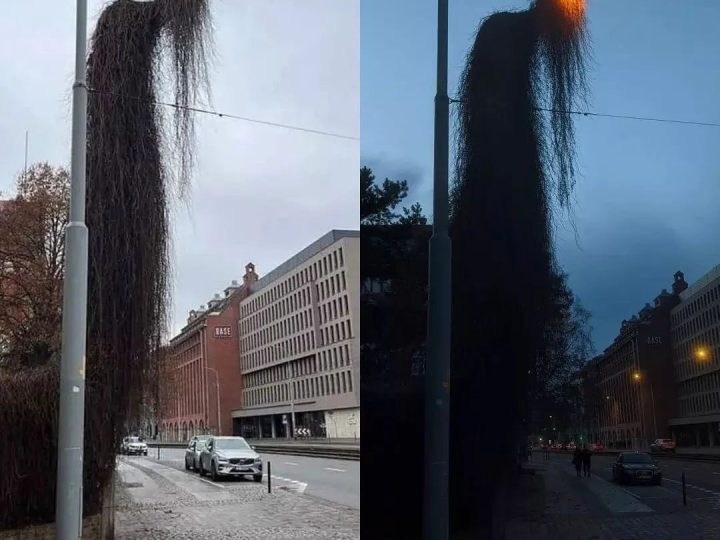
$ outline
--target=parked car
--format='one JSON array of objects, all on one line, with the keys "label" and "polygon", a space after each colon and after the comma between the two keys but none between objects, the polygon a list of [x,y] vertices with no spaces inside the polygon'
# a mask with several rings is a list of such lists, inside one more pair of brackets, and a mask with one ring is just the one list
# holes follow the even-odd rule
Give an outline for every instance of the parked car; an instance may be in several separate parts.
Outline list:
[{"label": "parked car", "polygon": [[574,452],[577,447],[576,443],[572,442],[571,442],[567,445],[566,449],[567,451]]},{"label": "parked car", "polygon": [[603,452],[605,449],[604,445],[600,443],[593,443],[590,448],[592,452]]},{"label": "parked car", "polygon": [[659,467],[649,454],[638,452],[624,452],[620,453],[612,469],[612,476],[613,480],[619,483],[634,482],[651,483],[657,485],[662,485],[662,473]]},{"label": "parked car", "polygon": [[213,480],[217,480],[222,476],[252,476],[255,482],[262,482],[262,459],[242,437],[221,436],[209,438],[200,454],[199,467],[199,472],[201,476],[209,473]]},{"label": "parked car", "polygon": [[185,453],[185,470],[199,470],[200,453],[204,448],[209,436],[193,436],[190,440]]},{"label": "parked car", "polygon": [[124,438],[122,442],[121,449],[121,453],[127,455],[148,455],[148,449],[147,445],[143,440],[138,437],[134,436],[130,436]]},{"label": "parked car", "polygon": [[651,452],[670,452],[674,453],[676,446],[675,442],[671,439],[656,439],[650,446]]}]

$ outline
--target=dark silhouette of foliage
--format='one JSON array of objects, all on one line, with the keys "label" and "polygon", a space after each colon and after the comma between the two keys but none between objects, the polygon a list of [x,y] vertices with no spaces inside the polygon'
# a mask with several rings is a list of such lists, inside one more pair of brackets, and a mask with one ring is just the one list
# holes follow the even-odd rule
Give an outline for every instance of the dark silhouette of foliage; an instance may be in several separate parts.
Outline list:
[{"label": "dark silhouette of foliage", "polygon": [[[151,394],[158,368],[161,335],[166,330],[169,274],[169,243],[168,202],[175,186],[185,187],[192,167],[193,114],[183,107],[191,105],[206,82],[209,22],[209,0],[156,0],[152,2],[116,1],[104,8],[92,38],[88,66],[87,222],[89,233],[89,268],[85,445],[84,452],[84,514],[91,515],[100,512],[103,492],[114,470],[117,449],[127,427],[136,423],[143,410],[143,397]],[[13,444],[0,445],[0,460],[3,464],[0,480],[0,528],[54,520],[57,437],[58,363],[56,358],[40,371],[0,374],[0,423],[5,432],[13,433]],[[166,127],[161,109],[154,103],[161,83],[171,83],[176,105],[172,127]],[[168,59],[169,77],[161,68],[163,59]],[[39,474],[21,479],[30,467]]]},{"label": "dark silhouette of foliage", "polygon": [[[490,534],[494,492],[517,455],[517,448],[526,438],[529,414],[529,373],[543,345],[554,271],[551,225],[554,196],[561,207],[568,207],[575,174],[572,121],[567,109],[583,93],[585,44],[583,11],[569,15],[559,0],[538,0],[526,11],[494,14],[482,22],[467,60],[459,91],[456,182],[453,188],[451,234],[453,245],[453,343],[451,379],[451,505],[454,531]],[[548,122],[537,108],[552,108]],[[481,462],[481,467],[466,465]]]},{"label": "dark silhouette of foliage", "polygon": [[380,186],[375,183],[375,177],[371,169],[367,167],[362,167],[360,172],[361,196],[361,223],[365,225],[387,225],[395,223],[406,225],[426,225],[427,219],[423,216],[421,204],[415,203],[409,208],[403,208],[403,215],[393,212],[396,208],[408,194],[408,183],[404,180],[397,181],[386,178]]}]

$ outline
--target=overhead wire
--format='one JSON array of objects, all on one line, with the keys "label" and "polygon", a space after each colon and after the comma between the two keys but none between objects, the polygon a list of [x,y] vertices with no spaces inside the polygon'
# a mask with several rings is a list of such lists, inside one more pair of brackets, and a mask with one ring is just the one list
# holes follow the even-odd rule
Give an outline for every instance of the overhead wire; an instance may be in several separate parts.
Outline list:
[{"label": "overhead wire", "polygon": [[303,132],[349,140],[359,140],[359,137],[332,132],[314,129],[288,124],[257,119],[203,108],[194,106],[182,106],[178,104],[145,98],[137,96],[132,96],[106,91],[102,91],[88,88],[88,92],[93,93],[110,95],[121,98],[142,101],[148,101],[155,104],[177,109],[187,110],[192,112],[220,117],[221,118],[228,118],[253,123]]}]

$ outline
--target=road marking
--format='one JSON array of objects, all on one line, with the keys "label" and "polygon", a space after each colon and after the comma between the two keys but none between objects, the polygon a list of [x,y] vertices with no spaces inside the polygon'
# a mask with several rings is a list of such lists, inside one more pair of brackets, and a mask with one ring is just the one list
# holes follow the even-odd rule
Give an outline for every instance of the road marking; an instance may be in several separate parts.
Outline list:
[{"label": "road marking", "polygon": [[284,462],[284,464],[286,464],[295,466],[299,465],[297,463],[289,462]]},{"label": "road marking", "polygon": [[334,468],[326,467],[324,469],[329,471],[340,472],[347,472],[346,470]]},{"label": "road marking", "polygon": [[[275,475],[271,475],[271,478],[282,481],[290,483],[294,485],[294,489],[298,494],[303,494],[308,484],[303,482]],[[264,473],[264,477],[267,477],[267,473]]]},{"label": "road marking", "polygon": [[[226,489],[226,487],[217,483],[204,478],[198,476],[198,479],[209,484],[219,487],[223,489]],[[186,473],[190,474],[190,470]]]}]

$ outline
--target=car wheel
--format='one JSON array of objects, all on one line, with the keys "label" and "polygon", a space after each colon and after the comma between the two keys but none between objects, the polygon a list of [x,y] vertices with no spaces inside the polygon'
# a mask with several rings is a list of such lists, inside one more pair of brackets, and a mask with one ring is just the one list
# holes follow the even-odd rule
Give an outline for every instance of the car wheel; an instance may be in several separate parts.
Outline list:
[{"label": "car wheel", "polygon": [[213,481],[217,481],[219,477],[217,473],[217,466],[215,462],[212,462],[211,465],[211,478]]},{"label": "car wheel", "polygon": [[253,481],[258,483],[262,481],[262,474],[257,474],[253,475]]}]

